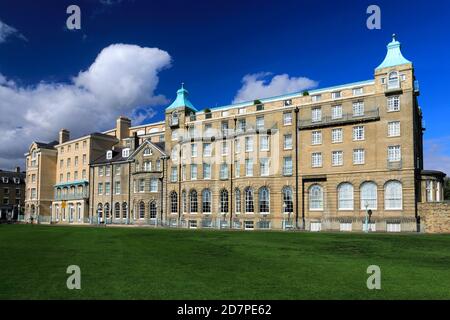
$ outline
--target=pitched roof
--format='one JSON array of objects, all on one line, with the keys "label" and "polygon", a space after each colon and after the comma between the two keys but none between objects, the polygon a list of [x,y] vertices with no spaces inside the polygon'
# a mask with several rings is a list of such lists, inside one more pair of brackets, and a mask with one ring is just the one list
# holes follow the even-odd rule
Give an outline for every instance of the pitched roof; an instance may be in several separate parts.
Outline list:
[{"label": "pitched roof", "polygon": [[177,96],[175,100],[170,106],[166,108],[166,110],[170,110],[175,109],[182,107],[186,107],[196,112],[198,111],[188,99],[189,93],[184,87],[183,83],[182,86],[177,92]]},{"label": "pitched roof", "polygon": [[384,60],[376,69],[381,69],[395,66],[404,64],[408,64],[412,62],[403,57],[403,56],[401,52],[401,43],[396,40],[396,36],[394,33],[392,42],[387,45],[387,52],[386,56]]}]

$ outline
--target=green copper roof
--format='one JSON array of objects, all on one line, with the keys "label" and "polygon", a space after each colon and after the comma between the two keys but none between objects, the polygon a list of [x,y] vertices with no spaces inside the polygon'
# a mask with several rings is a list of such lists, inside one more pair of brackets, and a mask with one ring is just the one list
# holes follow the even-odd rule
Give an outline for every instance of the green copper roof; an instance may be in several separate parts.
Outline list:
[{"label": "green copper roof", "polygon": [[396,36],[394,33],[392,42],[388,44],[387,49],[387,54],[384,60],[376,69],[380,69],[411,63],[410,61],[404,58],[401,52],[401,43],[396,40]]},{"label": "green copper roof", "polygon": [[182,86],[177,92],[177,97],[173,103],[168,107],[167,106],[166,110],[175,109],[182,107],[187,107],[197,112],[198,111],[188,99],[189,93],[184,87],[183,83]]}]

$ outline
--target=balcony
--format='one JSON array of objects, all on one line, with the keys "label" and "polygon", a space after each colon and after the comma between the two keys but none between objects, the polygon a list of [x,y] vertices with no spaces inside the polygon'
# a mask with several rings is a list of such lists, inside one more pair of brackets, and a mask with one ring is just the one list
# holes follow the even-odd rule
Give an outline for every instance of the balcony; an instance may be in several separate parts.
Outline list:
[{"label": "balcony", "polygon": [[367,122],[376,121],[380,120],[379,108],[375,108],[370,110],[366,110],[363,115],[355,116],[351,113],[344,114],[339,118],[333,118],[330,116],[326,116],[322,117],[320,121],[312,121],[312,119],[303,120],[299,120],[298,126],[300,130],[304,130],[329,127],[347,124],[354,124]]},{"label": "balcony", "polygon": [[77,193],[74,193],[55,195],[55,201],[72,200],[81,200],[89,198],[89,196],[88,192],[80,192],[82,193],[75,192]]},{"label": "balcony", "polygon": [[387,169],[390,170],[398,170],[402,169],[402,160],[398,161],[393,161],[387,160]]},{"label": "balcony", "polygon": [[397,94],[401,94],[403,91],[401,85],[401,83],[397,80],[388,80],[388,82],[385,86],[385,95]]}]

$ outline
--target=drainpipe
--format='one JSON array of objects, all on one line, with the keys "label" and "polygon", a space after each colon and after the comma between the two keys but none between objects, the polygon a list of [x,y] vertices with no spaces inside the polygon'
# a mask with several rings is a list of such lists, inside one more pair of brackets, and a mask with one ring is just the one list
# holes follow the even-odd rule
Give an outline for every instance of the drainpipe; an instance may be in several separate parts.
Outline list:
[{"label": "drainpipe", "polygon": [[[295,113],[295,165],[295,182],[296,188],[295,186],[296,207],[296,212],[295,216],[296,224],[296,229],[300,228],[299,227],[298,223],[299,215],[299,207],[298,203],[299,197],[298,198],[299,178],[298,169],[299,165],[298,160],[299,162],[298,155],[299,151],[298,150],[298,120],[299,108],[297,107],[294,109]],[[304,229],[305,225],[304,212],[302,212],[302,229]]]}]

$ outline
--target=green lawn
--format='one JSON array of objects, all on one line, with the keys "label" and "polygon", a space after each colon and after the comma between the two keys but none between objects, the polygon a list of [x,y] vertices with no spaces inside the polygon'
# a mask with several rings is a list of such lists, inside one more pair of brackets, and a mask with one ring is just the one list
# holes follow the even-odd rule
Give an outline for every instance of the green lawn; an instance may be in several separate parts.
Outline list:
[{"label": "green lawn", "polygon": [[[135,228],[62,227],[21,225],[0,225],[0,299],[283,299],[450,299],[450,236],[365,234],[254,232],[237,232],[174,230]],[[367,275],[366,270],[369,265],[379,265],[382,273],[382,290],[368,290],[366,286]],[[70,265],[78,265],[81,269],[81,290],[67,290],[66,285],[66,268]]]}]

